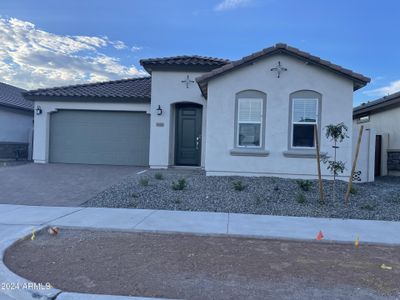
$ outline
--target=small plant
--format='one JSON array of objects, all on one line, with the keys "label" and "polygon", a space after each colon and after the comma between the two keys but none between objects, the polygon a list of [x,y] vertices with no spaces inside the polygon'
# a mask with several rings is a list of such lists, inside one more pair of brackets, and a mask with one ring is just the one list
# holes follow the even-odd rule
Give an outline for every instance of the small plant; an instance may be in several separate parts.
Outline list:
[{"label": "small plant", "polygon": [[139,182],[140,185],[143,186],[148,186],[149,184],[149,178],[146,176],[142,176],[144,177],[140,177]]},{"label": "small plant", "polygon": [[234,182],[233,185],[234,189],[237,191],[242,191],[248,186],[244,184],[243,183],[243,182],[239,180],[239,181]]},{"label": "small plant", "polygon": [[312,185],[312,182],[309,180],[298,180],[296,181],[301,190],[306,192],[309,191]]},{"label": "small plant", "polygon": [[182,202],[183,201],[179,199],[176,199],[172,202],[175,204],[181,204]]},{"label": "small plant", "polygon": [[179,178],[177,182],[173,181],[172,184],[172,189],[175,190],[184,190],[187,186],[187,182],[185,178]]},{"label": "small plant", "polygon": [[138,194],[134,193],[132,193],[131,196],[133,198],[137,198],[140,196]]},{"label": "small plant", "polygon": [[156,174],[155,172],[154,178],[157,180],[163,180],[164,178],[162,173],[158,172]]},{"label": "small plant", "polygon": [[303,192],[298,192],[296,196],[296,201],[300,204],[304,204],[306,200],[306,198]]},{"label": "small plant", "polygon": [[275,185],[273,189],[275,190],[273,191],[279,191],[279,186]]},{"label": "small plant", "polygon": [[375,206],[370,204],[367,204],[360,207],[360,208],[364,210],[373,211],[375,208]]},{"label": "small plant", "polygon": [[333,175],[333,183],[332,187],[333,191],[333,201],[335,201],[336,193],[336,177],[344,172],[345,168],[345,163],[341,161],[337,161],[337,149],[340,147],[336,144],[343,142],[344,139],[349,137],[347,134],[348,128],[343,122],[338,124],[331,124],[326,127],[326,138],[330,139],[333,143],[334,155],[333,160],[329,160],[326,158],[322,161],[326,164],[328,164],[327,168]]},{"label": "small plant", "polygon": [[350,193],[354,195],[355,193],[356,195],[358,191],[357,190],[354,186],[351,186],[350,191]]}]

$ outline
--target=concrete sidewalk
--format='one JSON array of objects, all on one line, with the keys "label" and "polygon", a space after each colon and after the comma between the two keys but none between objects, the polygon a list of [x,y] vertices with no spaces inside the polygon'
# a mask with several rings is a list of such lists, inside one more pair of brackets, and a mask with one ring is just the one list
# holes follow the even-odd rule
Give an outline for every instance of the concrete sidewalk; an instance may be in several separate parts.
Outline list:
[{"label": "concrete sidewalk", "polygon": [[314,240],[318,232],[322,230],[327,241],[346,242],[353,242],[358,236],[361,243],[371,243],[400,245],[400,222],[360,220],[293,217],[223,213],[195,212],[136,209],[49,207],[21,206],[16,205],[0,205],[0,239],[7,236],[7,232],[10,228],[25,227],[37,229],[47,225],[90,228],[95,229],[129,230],[163,232],[171,232],[203,234],[247,236],[265,238],[275,238],[309,240]]}]

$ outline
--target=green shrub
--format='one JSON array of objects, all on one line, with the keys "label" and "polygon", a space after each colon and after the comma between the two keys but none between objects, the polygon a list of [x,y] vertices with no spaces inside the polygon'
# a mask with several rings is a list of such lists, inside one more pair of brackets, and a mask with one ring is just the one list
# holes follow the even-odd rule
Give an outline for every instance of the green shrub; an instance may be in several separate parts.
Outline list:
[{"label": "green shrub", "polygon": [[302,191],[309,191],[312,185],[312,182],[309,180],[298,180],[296,181],[298,185]]},{"label": "green shrub", "polygon": [[233,183],[234,190],[235,189],[237,191],[242,191],[248,186],[244,184],[240,180]]},{"label": "green shrub", "polygon": [[305,203],[306,199],[306,198],[303,192],[298,192],[296,196],[296,199],[299,204],[301,204]]},{"label": "green shrub", "polygon": [[142,176],[144,177],[140,177],[139,182],[140,185],[143,186],[148,186],[149,184],[149,178],[146,176]]},{"label": "green shrub", "polygon": [[158,172],[156,174],[155,172],[154,178],[158,180],[163,180],[164,178],[162,173]]},{"label": "green shrub", "polygon": [[357,194],[357,189],[353,186],[351,186],[350,191],[351,194]]},{"label": "green shrub", "polygon": [[172,189],[175,190],[184,190],[187,186],[187,182],[185,178],[180,178],[177,182],[173,181],[172,184]]}]

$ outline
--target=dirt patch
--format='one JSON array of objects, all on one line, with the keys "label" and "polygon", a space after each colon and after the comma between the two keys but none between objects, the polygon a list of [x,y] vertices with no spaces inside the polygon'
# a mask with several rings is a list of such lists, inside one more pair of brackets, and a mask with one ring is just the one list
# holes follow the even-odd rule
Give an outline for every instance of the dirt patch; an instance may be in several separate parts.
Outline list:
[{"label": "dirt patch", "polygon": [[[39,233],[34,241],[27,239],[19,242],[7,250],[4,261],[8,267],[16,273],[35,282],[49,282],[57,288],[68,291],[89,293],[188,299],[264,299],[269,298],[292,299],[307,299],[323,297],[327,299],[351,298],[355,299],[376,298],[387,296],[395,297],[400,295],[400,248],[361,244],[357,250],[352,244],[338,244],[319,242],[305,242],[226,237],[211,237],[182,234],[156,234],[150,233],[97,231],[62,229],[58,236],[52,236],[45,232]],[[391,270],[381,269],[382,264],[392,266]]]}]

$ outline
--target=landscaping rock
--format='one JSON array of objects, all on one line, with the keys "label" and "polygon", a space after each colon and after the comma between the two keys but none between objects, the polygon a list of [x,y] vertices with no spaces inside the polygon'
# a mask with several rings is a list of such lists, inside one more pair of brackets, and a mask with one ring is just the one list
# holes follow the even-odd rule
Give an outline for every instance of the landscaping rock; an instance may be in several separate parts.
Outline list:
[{"label": "landscaping rock", "polygon": [[[344,197],[347,187],[347,182],[337,181],[337,191],[336,200],[333,201],[332,192],[332,181],[324,181],[325,204],[319,203],[318,181],[314,180],[306,183],[297,180],[272,177],[252,177],[224,176],[218,177],[206,176],[204,171],[194,170],[168,169],[170,170],[150,170],[140,175],[128,177],[122,182],[107,189],[83,204],[83,206],[96,207],[107,207],[174,210],[222,212],[315,217],[364,219],[381,220],[400,220],[400,177],[385,177],[379,178],[373,183],[353,184],[354,188],[348,205],[344,205]],[[186,178],[187,186],[181,190],[173,190],[172,184],[182,178]],[[156,173],[162,173],[163,180],[154,178]],[[148,186],[141,184],[143,181],[142,177],[148,178]],[[306,185],[308,190],[303,190]]]}]

